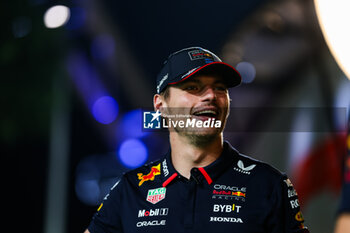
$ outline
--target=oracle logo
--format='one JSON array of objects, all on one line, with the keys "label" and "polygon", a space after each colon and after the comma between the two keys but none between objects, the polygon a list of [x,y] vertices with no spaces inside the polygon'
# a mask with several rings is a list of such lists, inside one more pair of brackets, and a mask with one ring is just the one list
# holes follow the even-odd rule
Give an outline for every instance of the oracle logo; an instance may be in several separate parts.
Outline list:
[{"label": "oracle logo", "polygon": [[155,220],[151,221],[147,221],[137,222],[136,226],[138,227],[151,226],[157,226],[166,225],[166,220],[162,220],[158,221],[159,220]]}]

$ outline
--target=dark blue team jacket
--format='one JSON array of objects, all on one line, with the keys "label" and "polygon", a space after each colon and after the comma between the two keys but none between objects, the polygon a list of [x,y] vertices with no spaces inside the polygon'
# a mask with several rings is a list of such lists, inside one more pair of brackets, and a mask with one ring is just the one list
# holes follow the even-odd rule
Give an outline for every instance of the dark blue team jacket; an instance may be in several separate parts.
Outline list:
[{"label": "dark blue team jacket", "polygon": [[348,132],[346,140],[347,148],[347,154],[344,160],[344,170],[343,185],[340,200],[339,206],[338,210],[337,215],[344,213],[350,213],[350,116],[349,114],[348,128]]},{"label": "dark blue team jacket", "polygon": [[130,233],[144,232],[161,233],[209,232],[218,233],[275,233],[308,232],[304,225],[296,191],[287,176],[267,164],[243,155],[236,151],[229,143],[225,142],[222,155],[209,166],[201,168],[192,168],[191,173],[191,178],[187,179],[176,172],[171,161],[170,152],[162,159],[126,173],[105,198],[94,217],[88,228],[91,233],[113,233],[117,232]]}]

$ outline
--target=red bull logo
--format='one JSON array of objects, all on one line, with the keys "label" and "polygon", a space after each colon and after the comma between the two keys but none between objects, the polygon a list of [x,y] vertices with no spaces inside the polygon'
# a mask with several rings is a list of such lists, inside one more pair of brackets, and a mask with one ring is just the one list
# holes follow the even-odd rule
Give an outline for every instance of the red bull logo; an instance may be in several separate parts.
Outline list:
[{"label": "red bull logo", "polygon": [[143,173],[139,173],[137,174],[139,181],[140,179],[139,186],[140,186],[146,181],[153,181],[156,175],[160,175],[161,174],[160,169],[160,164],[156,165],[158,166],[154,166],[150,169],[152,170],[148,173],[149,174],[143,175]]},{"label": "red bull logo", "polygon": [[238,191],[236,192],[232,192],[232,195],[240,197],[246,197],[246,194],[242,192]]},{"label": "red bull logo", "polygon": [[[238,191],[240,189],[236,188],[238,187],[234,187],[236,191],[222,190],[218,190],[214,189],[212,194],[212,198],[215,199],[227,199],[225,200],[233,199],[238,200],[245,201],[246,196],[246,192]],[[245,190],[245,188],[243,188],[240,190]],[[218,186],[215,188],[219,188],[219,186]]]},{"label": "red bull logo", "polygon": [[222,191],[213,190],[213,194],[220,195],[231,195],[231,191],[224,191],[220,190]]}]

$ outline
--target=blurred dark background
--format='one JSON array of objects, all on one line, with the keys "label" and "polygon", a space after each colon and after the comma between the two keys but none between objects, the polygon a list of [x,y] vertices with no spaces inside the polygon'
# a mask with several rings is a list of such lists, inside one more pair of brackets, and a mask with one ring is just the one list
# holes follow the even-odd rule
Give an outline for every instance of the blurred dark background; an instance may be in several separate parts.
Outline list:
[{"label": "blurred dark background", "polygon": [[155,78],[168,54],[186,47],[201,46],[214,52],[226,62],[237,68],[243,76],[243,84],[230,91],[232,102],[231,121],[241,127],[227,129],[224,136],[241,152],[270,163],[290,176],[299,194],[306,223],[312,232],[327,233],[332,231],[341,183],[342,159],[345,153],[345,138],[346,116],[350,102],[350,83],[329,52],[318,24],[313,2],[309,0],[286,0],[216,1],[198,0],[169,2],[161,1],[136,1],[84,0],[62,1],[38,0],[15,0],[1,3],[2,27],[0,49],[1,79],[0,91],[1,95],[0,141],[3,164],[3,191],[6,195],[3,211],[7,219],[5,223],[12,232],[44,233],[83,232],[100,202],[122,173],[162,156],[168,149],[167,133],[161,132],[143,132],[142,127],[142,110],[152,107],[152,97],[155,91]]}]

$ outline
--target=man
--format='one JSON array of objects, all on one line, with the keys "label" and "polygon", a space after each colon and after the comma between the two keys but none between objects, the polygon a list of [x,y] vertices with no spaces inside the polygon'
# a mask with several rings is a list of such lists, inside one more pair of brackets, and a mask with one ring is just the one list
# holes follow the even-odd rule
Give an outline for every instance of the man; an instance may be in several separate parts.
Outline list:
[{"label": "man", "polygon": [[350,233],[350,115],[349,113],[348,128],[348,133],[346,141],[347,147],[347,156],[345,157],[344,170],[344,177],[340,203],[337,215],[337,220],[335,226],[335,233]]},{"label": "man", "polygon": [[309,232],[304,226],[296,192],[289,179],[271,166],[241,154],[228,143],[223,140],[223,131],[229,112],[230,105],[228,88],[239,85],[241,81],[239,73],[229,65],[223,62],[213,53],[199,47],[191,47],[174,53],[169,56],[157,78],[157,92],[154,96],[154,109],[161,112],[169,129],[170,150],[164,158],[124,174],[119,183],[113,187],[98,210],[86,232],[96,233],[117,232],[215,232],[260,233]]}]

